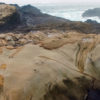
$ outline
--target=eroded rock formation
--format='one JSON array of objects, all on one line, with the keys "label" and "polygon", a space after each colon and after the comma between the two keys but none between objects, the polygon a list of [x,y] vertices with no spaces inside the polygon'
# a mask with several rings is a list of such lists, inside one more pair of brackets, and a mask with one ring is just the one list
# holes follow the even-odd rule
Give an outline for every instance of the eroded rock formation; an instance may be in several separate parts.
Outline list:
[{"label": "eroded rock formation", "polygon": [[[7,29],[10,31],[1,32],[0,37],[0,100],[92,100],[96,94],[95,100],[99,100],[100,94],[99,96],[100,88],[100,53],[99,55],[100,47],[100,34],[92,34],[95,33],[99,33],[100,28],[100,24],[94,24],[78,22],[71,22],[65,19],[60,18],[41,13],[39,9],[36,8],[29,5],[28,6],[20,7],[17,5],[12,5],[0,4],[0,15],[1,13],[0,21],[1,29]],[[14,28],[14,30],[10,30],[7,26],[13,27],[12,24],[17,25],[15,22],[20,19],[21,23],[18,27]]]},{"label": "eroded rock formation", "polygon": [[15,27],[16,25],[20,23],[20,16],[16,9],[16,7],[5,4],[0,4],[0,31],[5,29],[9,29],[10,28],[11,29]]},{"label": "eroded rock formation", "polygon": [[[88,91],[95,89],[100,89],[100,61],[99,63],[100,57],[100,53],[99,55],[100,47],[100,35],[90,34],[86,35],[86,34],[79,33],[74,31],[70,32],[54,31],[40,31],[42,32],[36,31],[38,32],[32,33],[33,32],[26,34],[17,34],[9,33],[4,35],[0,35],[0,40],[6,41],[6,45],[2,45],[0,51],[1,49],[0,58],[0,100],[86,100],[87,96],[89,97],[90,95],[88,96]],[[15,45],[8,43],[13,40],[14,43],[15,41]],[[23,44],[19,41],[20,39],[24,39],[26,40],[22,40]],[[17,37],[17,42],[16,40]]]},{"label": "eroded rock formation", "polygon": [[84,12],[82,16],[85,17],[99,17],[100,19],[100,8],[95,8],[93,9],[89,9]]}]

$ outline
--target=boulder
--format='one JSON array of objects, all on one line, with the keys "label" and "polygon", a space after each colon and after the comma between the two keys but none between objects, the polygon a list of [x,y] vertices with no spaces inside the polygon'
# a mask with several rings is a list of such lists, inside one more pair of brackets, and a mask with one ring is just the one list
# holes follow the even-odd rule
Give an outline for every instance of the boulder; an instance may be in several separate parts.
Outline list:
[{"label": "boulder", "polygon": [[5,39],[6,41],[10,41],[14,39],[13,38],[11,35],[6,35]]},{"label": "boulder", "polygon": [[15,49],[14,46],[6,46],[7,49],[11,50]]},{"label": "boulder", "polygon": [[[13,49],[13,47],[9,47],[2,49],[0,48],[1,52],[0,57],[0,100],[93,100],[89,98],[94,98],[95,94],[96,95],[96,100],[100,100],[97,97],[100,97],[99,93],[100,89],[100,51],[100,35],[90,34],[83,34],[75,32],[70,32],[68,33],[64,33],[63,35],[59,35],[55,37],[50,37],[46,39],[42,40],[42,41],[44,45],[41,47],[39,45],[35,45],[30,43],[27,44]],[[48,50],[47,47],[51,47]],[[53,39],[54,43],[52,41]]]},{"label": "boulder", "polygon": [[18,43],[19,41],[19,45],[23,45],[27,43],[27,40],[23,38],[21,39],[19,39]]},{"label": "boulder", "polygon": [[0,30],[2,30],[6,28],[11,28],[15,26],[20,23],[20,17],[18,11],[17,13],[16,7],[6,4],[1,4],[0,7]]},{"label": "boulder", "polygon": [[33,14],[34,16],[37,15],[41,15],[42,14],[40,10],[40,9],[37,8],[31,5],[24,5],[26,6],[22,6],[20,10],[22,11],[20,12],[27,14],[28,13],[29,14]]},{"label": "boulder", "polygon": [[98,22],[94,20],[89,19],[84,22],[86,22],[92,24],[98,24],[99,26],[99,23]]},{"label": "boulder", "polygon": [[10,40],[10,42],[9,40],[7,44],[12,46],[16,45],[15,41],[14,40]]},{"label": "boulder", "polygon": [[4,39],[6,36],[6,34],[0,34],[0,39]]},{"label": "boulder", "polygon": [[4,39],[0,39],[0,46],[4,46],[8,44],[7,43]]}]

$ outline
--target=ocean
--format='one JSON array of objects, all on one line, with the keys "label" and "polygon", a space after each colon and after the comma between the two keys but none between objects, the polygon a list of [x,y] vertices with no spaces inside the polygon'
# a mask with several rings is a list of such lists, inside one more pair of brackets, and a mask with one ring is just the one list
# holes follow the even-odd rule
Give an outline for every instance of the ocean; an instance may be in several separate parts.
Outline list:
[{"label": "ocean", "polygon": [[86,10],[95,8],[99,8],[100,6],[100,4],[40,4],[35,6],[37,7],[44,13],[50,14],[51,15],[60,17],[68,19],[72,21],[82,21],[83,22],[87,20],[88,19],[96,20],[96,21],[100,23],[100,19],[97,17],[83,18],[82,15]]}]

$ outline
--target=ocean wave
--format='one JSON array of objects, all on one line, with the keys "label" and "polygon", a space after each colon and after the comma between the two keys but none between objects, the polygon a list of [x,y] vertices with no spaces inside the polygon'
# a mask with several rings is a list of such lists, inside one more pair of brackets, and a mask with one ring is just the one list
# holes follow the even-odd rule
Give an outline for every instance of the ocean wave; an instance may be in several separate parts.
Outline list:
[{"label": "ocean wave", "polygon": [[51,15],[60,17],[71,20],[72,21],[82,21],[83,22],[87,20],[88,19],[94,20],[100,23],[100,19],[97,17],[93,17],[83,18],[82,15],[87,9],[91,9],[87,7],[82,8],[84,7],[60,7],[52,6],[50,7],[45,7],[47,8],[43,7],[40,7],[41,11],[44,13],[50,14]]}]

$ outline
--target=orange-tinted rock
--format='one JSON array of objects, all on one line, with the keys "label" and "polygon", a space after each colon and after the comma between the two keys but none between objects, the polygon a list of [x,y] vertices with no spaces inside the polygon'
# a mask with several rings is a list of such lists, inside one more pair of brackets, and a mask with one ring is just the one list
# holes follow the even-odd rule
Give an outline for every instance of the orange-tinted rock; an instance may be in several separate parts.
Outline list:
[{"label": "orange-tinted rock", "polygon": [[[69,33],[59,34],[44,38],[38,39],[40,38],[36,38],[39,42],[42,47],[38,46],[40,45],[35,45],[31,43],[27,43],[27,44],[21,47],[19,41],[19,46],[18,46],[13,50],[8,50],[4,48],[4,52],[0,57],[0,73],[2,77],[1,80],[1,87],[4,91],[1,92],[0,96],[0,100],[53,100],[84,100],[85,96],[87,95],[88,89],[93,88],[100,89],[100,35],[88,34],[84,34],[75,32],[71,32]],[[27,35],[27,39],[23,36],[24,37],[20,39],[32,40],[30,39],[33,37],[28,36],[28,33]],[[12,47],[9,48],[12,49]],[[38,37],[40,36],[35,36]]]},{"label": "orange-tinted rock", "polygon": [[16,48],[13,46],[6,46],[7,49],[12,50]]},{"label": "orange-tinted rock", "polygon": [[3,91],[4,83],[4,78],[1,74],[0,76],[0,95]]},{"label": "orange-tinted rock", "polygon": [[2,86],[4,82],[4,79],[2,75],[0,75],[0,86]]},{"label": "orange-tinted rock", "polygon": [[1,46],[0,48],[0,54],[4,53],[3,52],[3,48]]},{"label": "orange-tinted rock", "polygon": [[19,44],[22,45],[26,44],[27,42],[27,40],[22,38],[23,39],[19,39]]},{"label": "orange-tinted rock", "polygon": [[7,65],[6,64],[2,64],[1,66],[0,64],[0,69],[6,69],[7,67]]}]

